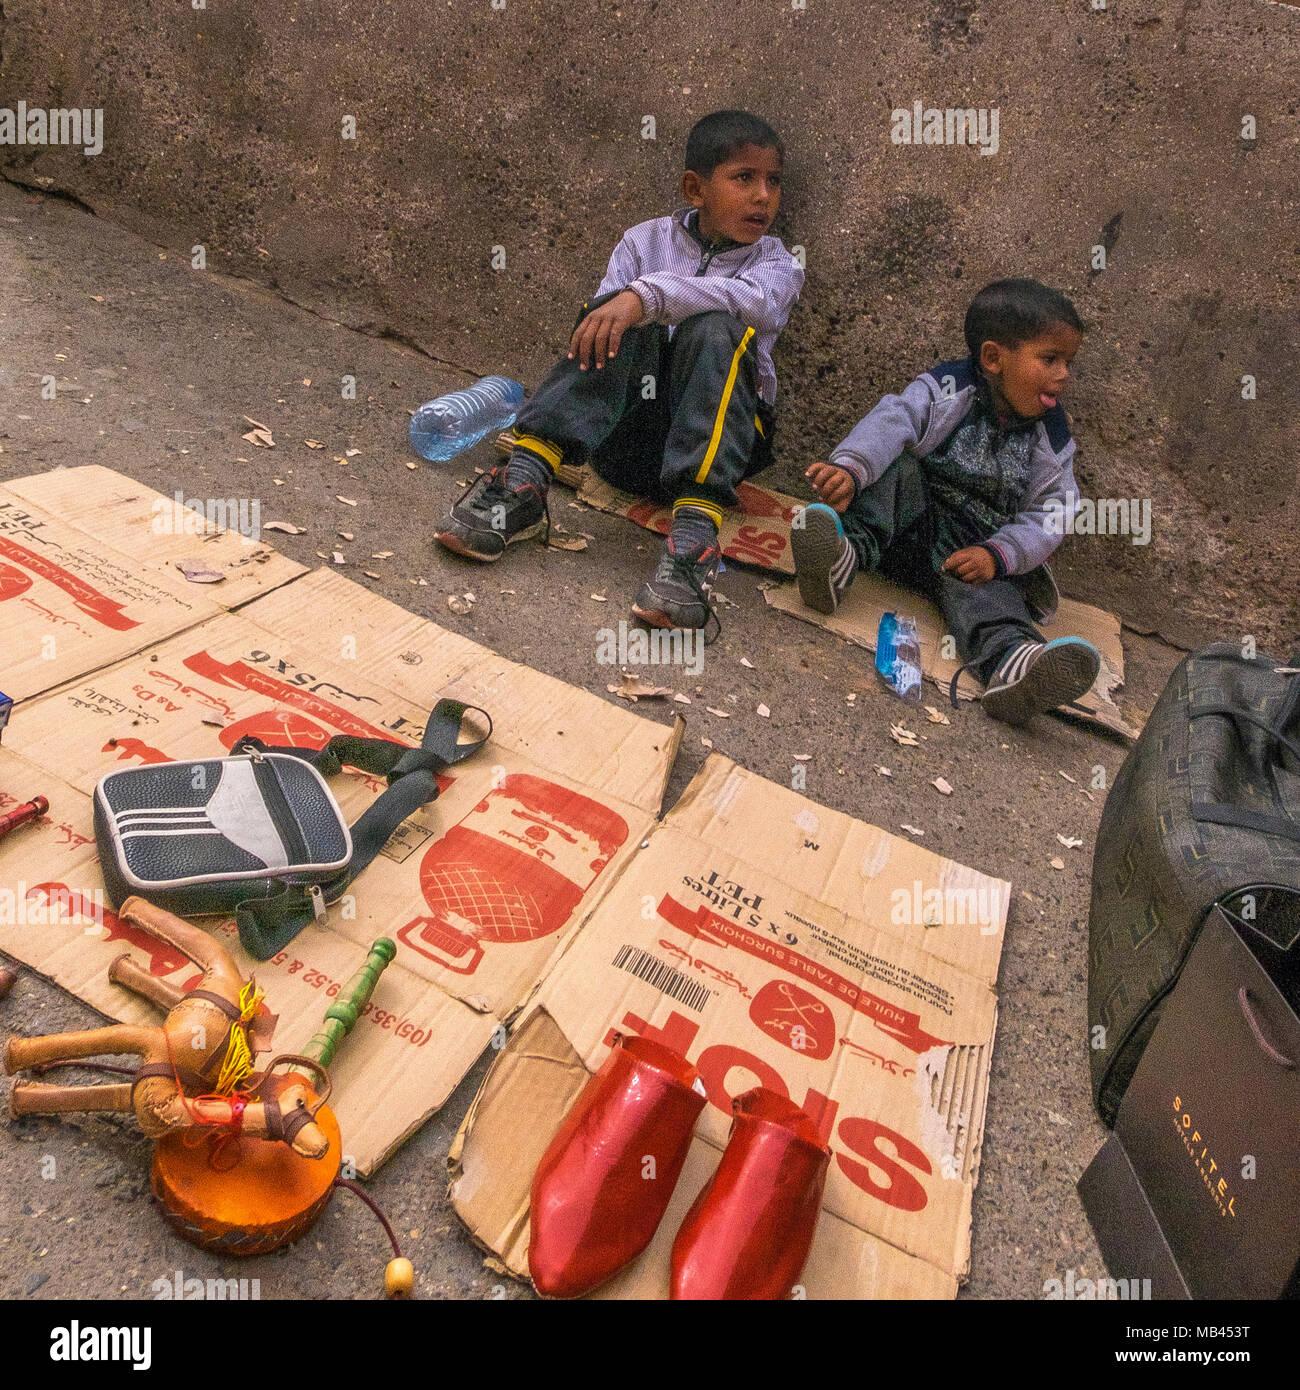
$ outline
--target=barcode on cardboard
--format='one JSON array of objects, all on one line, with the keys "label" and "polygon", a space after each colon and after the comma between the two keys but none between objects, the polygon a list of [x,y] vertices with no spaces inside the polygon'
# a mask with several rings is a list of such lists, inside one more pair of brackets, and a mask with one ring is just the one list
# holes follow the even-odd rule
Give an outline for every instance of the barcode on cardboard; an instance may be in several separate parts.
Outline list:
[{"label": "barcode on cardboard", "polygon": [[624,945],[617,952],[613,962],[616,967],[627,971],[660,991],[669,998],[699,1012],[714,992],[708,987],[691,979],[651,953],[629,945]]}]

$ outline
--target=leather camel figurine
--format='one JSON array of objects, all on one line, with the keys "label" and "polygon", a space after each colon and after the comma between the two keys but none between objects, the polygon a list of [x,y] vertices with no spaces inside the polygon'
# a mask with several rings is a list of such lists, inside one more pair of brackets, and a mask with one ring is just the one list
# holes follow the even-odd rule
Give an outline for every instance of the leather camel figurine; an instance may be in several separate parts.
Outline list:
[{"label": "leather camel figurine", "polygon": [[[251,1057],[258,1048],[259,1024],[274,1023],[261,1006],[255,1012],[246,1001],[253,995],[230,953],[209,934],[136,896],[123,901],[117,916],[197,963],[204,971],[197,987],[187,992],[150,974],[127,953],[115,958],[108,970],[109,978],[168,1012],[161,1028],[120,1024],[83,1031],[9,1040],[4,1056],[5,1071],[10,1075],[41,1064],[67,1062],[103,1055],[131,1054],[142,1060],[132,1080],[116,1084],[60,1085],[17,1080],[10,1091],[11,1115],[88,1112],[134,1112],[143,1132],[152,1139],[197,1126],[284,1142],[305,1158],[321,1158],[329,1143],[314,1117],[330,1087],[326,1073],[307,1059],[277,1058],[261,1077],[251,1073]],[[305,1063],[323,1082],[314,1092],[299,1077],[270,1075],[281,1061]]]}]

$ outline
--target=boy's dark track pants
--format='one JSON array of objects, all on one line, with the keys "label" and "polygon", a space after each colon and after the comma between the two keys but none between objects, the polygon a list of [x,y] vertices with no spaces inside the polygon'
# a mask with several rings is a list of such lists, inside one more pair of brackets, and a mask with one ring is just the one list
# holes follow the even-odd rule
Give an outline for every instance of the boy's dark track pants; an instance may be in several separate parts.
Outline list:
[{"label": "boy's dark track pants", "polygon": [[978,544],[977,539],[964,540],[952,521],[937,512],[917,459],[905,453],[885,470],[875,483],[861,488],[842,518],[845,533],[857,554],[859,569],[872,570],[931,599],[940,608],[963,661],[980,656],[976,669],[986,685],[1004,652],[1021,641],[1046,641],[1033,622],[1018,578],[1006,577],[972,585],[940,571],[941,559],[965,545]]},{"label": "boy's dark track pants", "polygon": [[[587,456],[598,474],[617,487],[666,503],[691,502],[720,521],[721,509],[737,505],[736,484],[771,462],[772,411],[759,396],[753,329],[721,311],[685,318],[672,333],[662,324],[640,324],[626,331],[615,357],[581,371],[578,360],[560,359],[523,407],[515,423],[516,434],[534,436],[557,447],[569,462]],[[577,322],[610,297],[605,296],[585,304]]]}]

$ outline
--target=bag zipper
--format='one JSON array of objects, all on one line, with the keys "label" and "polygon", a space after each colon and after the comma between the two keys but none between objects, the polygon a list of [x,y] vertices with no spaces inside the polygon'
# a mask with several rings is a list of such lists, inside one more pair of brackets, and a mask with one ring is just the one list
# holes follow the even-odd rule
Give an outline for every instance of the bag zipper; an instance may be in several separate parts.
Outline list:
[{"label": "bag zipper", "polygon": [[279,781],[274,762],[255,750],[250,750],[254,776],[268,812],[280,835],[290,862],[287,870],[306,865],[309,861],[308,849],[304,835]]}]

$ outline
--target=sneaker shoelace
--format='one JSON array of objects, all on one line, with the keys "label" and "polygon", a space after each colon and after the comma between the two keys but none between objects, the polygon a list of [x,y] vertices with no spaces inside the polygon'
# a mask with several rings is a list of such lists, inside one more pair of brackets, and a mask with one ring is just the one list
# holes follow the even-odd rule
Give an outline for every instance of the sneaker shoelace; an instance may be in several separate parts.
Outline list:
[{"label": "sneaker shoelace", "polygon": [[[506,465],[498,465],[487,474],[485,478],[476,478],[468,487],[459,500],[464,501],[477,488],[482,487],[477,501],[491,506],[504,504],[517,495],[515,490],[511,489],[506,482]],[[542,492],[542,498],[545,526],[542,538],[543,547],[548,545],[551,526],[551,519],[549,511],[549,492]]]},{"label": "sneaker shoelace", "polygon": [[[722,625],[712,602],[696,569],[703,559],[675,553],[666,547],[661,554],[656,579],[669,580],[679,577],[685,580],[705,608],[707,615],[703,629],[705,647],[713,644],[721,637]],[[713,635],[709,636],[709,621],[715,625]]]}]

